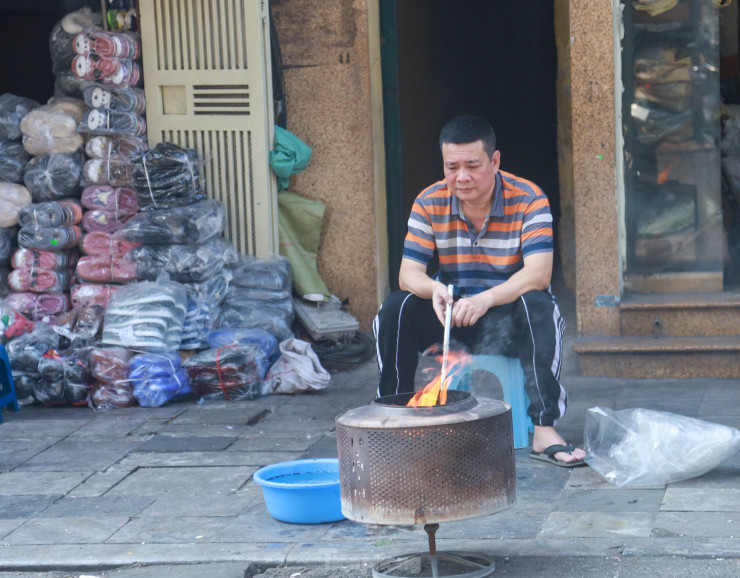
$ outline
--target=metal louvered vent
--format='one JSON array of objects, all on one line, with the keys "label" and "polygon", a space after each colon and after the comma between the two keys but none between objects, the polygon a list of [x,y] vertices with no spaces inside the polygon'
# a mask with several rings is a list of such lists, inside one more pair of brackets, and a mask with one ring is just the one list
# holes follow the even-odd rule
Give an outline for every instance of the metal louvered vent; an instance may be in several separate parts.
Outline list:
[{"label": "metal louvered vent", "polygon": [[269,166],[268,154],[272,147],[273,124],[267,16],[267,2],[259,0],[148,0],[140,3],[140,16],[149,144],[169,142],[197,150],[202,161],[201,172],[206,195],[225,202],[227,219],[225,235],[241,253],[263,257],[278,251],[277,202],[276,183]]},{"label": "metal louvered vent", "polygon": [[222,85],[195,85],[193,89],[193,105],[194,115],[249,115],[249,85],[234,85],[230,86]]}]

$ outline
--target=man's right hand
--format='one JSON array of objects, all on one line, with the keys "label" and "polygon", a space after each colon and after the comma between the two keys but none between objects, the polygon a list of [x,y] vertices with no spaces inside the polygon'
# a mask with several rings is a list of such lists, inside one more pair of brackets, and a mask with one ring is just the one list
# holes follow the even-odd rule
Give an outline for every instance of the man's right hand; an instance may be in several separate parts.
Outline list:
[{"label": "man's right hand", "polygon": [[439,321],[444,326],[445,322],[446,304],[453,304],[453,296],[448,293],[447,286],[437,281],[433,290],[432,301],[433,307]]}]

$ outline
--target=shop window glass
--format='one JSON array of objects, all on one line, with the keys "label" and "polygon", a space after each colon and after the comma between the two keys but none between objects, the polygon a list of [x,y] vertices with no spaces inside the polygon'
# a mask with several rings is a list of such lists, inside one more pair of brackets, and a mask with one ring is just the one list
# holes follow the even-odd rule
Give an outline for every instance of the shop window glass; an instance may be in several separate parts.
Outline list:
[{"label": "shop window glass", "polygon": [[641,292],[722,291],[725,241],[722,211],[722,192],[719,53],[719,0],[623,0],[623,22],[622,55],[625,209],[627,252],[625,289]]}]

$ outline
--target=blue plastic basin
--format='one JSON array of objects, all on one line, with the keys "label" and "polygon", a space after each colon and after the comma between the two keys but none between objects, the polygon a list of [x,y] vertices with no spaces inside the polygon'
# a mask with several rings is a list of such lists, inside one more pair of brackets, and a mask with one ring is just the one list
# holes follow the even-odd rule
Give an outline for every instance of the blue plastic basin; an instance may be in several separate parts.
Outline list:
[{"label": "blue plastic basin", "polygon": [[255,472],[253,476],[254,481],[262,487],[263,495],[268,512],[276,519],[285,522],[301,524],[314,524],[342,520],[340,491],[338,467],[338,459],[325,458],[298,460],[278,463],[264,467]]}]

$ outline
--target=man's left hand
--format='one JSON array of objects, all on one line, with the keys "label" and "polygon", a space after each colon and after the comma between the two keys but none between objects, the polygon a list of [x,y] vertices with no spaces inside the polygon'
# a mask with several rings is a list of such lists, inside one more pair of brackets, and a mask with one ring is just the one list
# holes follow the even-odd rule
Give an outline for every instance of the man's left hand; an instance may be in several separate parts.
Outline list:
[{"label": "man's left hand", "polygon": [[483,317],[490,307],[488,296],[482,293],[471,297],[460,299],[454,303],[452,314],[452,324],[458,327],[474,325],[481,317]]}]

